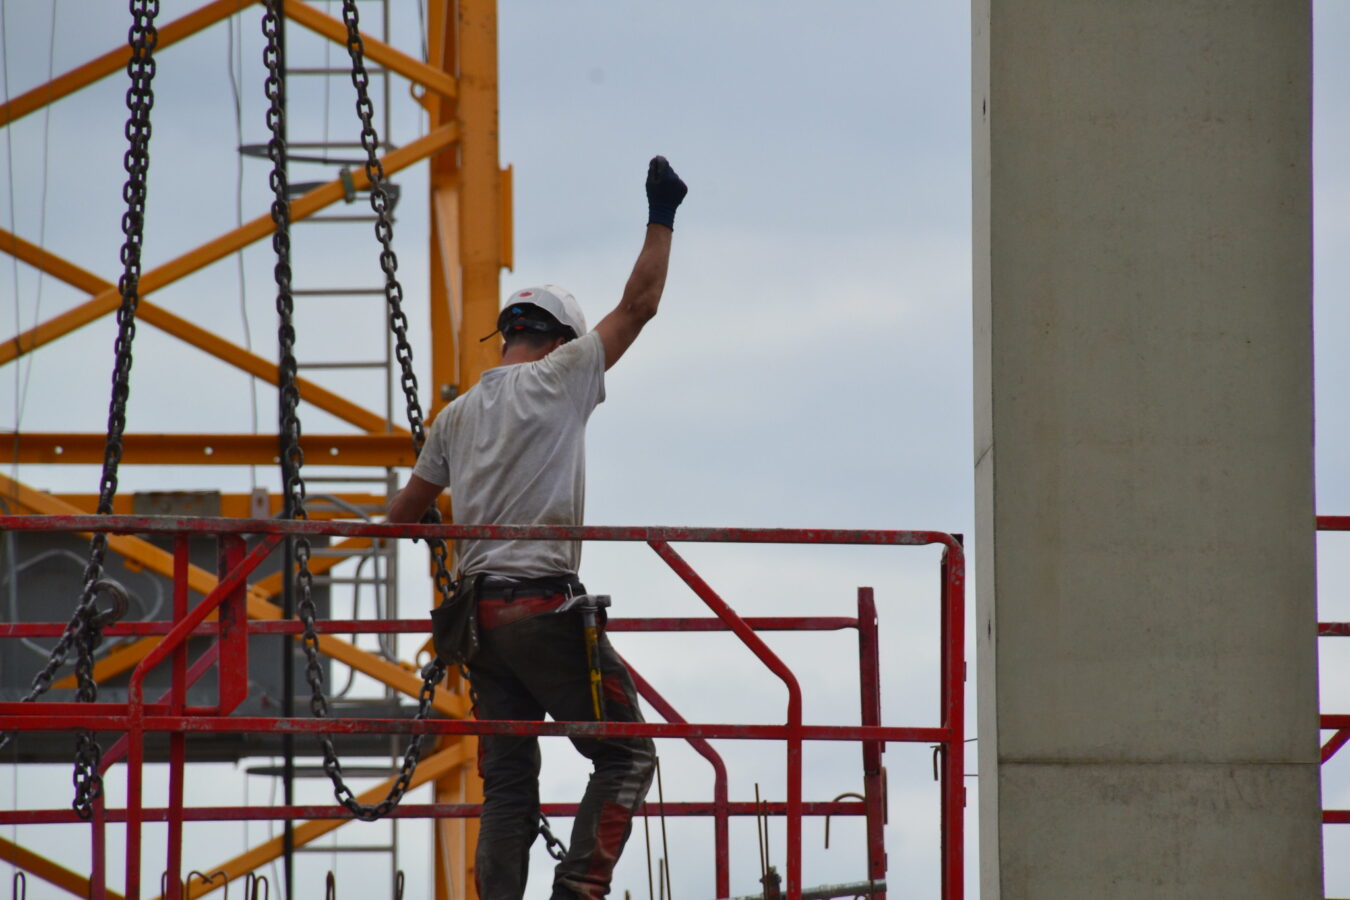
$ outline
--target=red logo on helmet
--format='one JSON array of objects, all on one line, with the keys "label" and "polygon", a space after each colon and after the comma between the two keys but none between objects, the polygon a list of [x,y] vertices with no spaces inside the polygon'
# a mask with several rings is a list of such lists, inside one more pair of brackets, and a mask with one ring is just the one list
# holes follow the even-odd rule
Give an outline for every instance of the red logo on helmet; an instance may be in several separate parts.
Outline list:
[{"label": "red logo on helmet", "polygon": [[532,296],[533,292],[529,291],[523,291],[518,294],[518,296],[523,297],[527,297]]}]

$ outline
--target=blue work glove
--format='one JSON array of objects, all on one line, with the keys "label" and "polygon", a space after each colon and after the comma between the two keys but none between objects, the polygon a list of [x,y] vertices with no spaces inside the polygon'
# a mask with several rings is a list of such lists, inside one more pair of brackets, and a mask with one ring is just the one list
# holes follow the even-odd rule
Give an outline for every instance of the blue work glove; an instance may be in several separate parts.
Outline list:
[{"label": "blue work glove", "polygon": [[673,222],[676,210],[687,193],[688,188],[671,167],[667,160],[661,156],[656,156],[650,161],[646,182],[646,190],[649,206],[648,224],[658,224],[673,229]]}]

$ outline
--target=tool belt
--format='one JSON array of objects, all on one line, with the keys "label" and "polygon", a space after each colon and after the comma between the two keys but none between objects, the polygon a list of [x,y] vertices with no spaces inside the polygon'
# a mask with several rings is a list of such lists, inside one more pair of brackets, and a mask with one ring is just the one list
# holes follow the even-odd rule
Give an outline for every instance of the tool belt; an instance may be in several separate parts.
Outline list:
[{"label": "tool belt", "polygon": [[478,588],[477,601],[478,627],[488,630],[504,626],[536,615],[555,612],[567,603],[569,597],[585,594],[584,585],[574,576],[565,576],[558,579],[484,583]]},{"label": "tool belt", "polygon": [[477,653],[479,646],[478,624],[475,607],[475,598],[483,575],[459,579],[452,595],[431,611],[432,641],[437,658],[446,665],[455,666],[468,664]]}]

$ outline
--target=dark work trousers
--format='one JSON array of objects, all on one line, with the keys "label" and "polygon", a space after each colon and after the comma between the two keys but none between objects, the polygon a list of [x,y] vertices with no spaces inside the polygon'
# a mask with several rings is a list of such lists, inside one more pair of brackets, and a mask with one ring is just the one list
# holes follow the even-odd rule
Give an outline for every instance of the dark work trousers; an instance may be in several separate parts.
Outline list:
[{"label": "dark work trousers", "polygon": [[[581,613],[575,610],[562,613],[544,613],[481,632],[481,647],[469,667],[478,719],[543,720],[546,713],[557,721],[593,721],[595,717],[590,690]],[[608,893],[613,870],[630,832],[633,815],[648,791],[654,770],[655,748],[652,739],[571,738],[573,744],[594,766],[574,824],[569,849],[555,871],[552,898],[597,900]],[[476,858],[476,882],[480,900],[519,900],[524,896],[530,848],[538,833],[540,752],[538,738],[486,734],[481,737],[479,764],[485,795]],[[612,721],[643,721],[631,677],[602,631],[599,644],[606,719]]]}]

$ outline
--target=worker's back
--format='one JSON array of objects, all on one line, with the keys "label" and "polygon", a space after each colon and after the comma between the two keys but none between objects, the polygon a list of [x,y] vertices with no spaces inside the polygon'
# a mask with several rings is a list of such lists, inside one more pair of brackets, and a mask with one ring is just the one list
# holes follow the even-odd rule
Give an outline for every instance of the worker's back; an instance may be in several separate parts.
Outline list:
[{"label": "worker's back", "polygon": [[[445,409],[432,426],[414,473],[440,483],[448,475],[456,524],[581,525],[584,517],[585,471],[584,429],[591,412],[604,398],[604,349],[593,331],[552,351],[541,360],[492,368],[483,373],[480,383]],[[580,542],[460,541],[458,566],[465,576],[484,572],[503,577],[538,578],[578,571]]]}]

